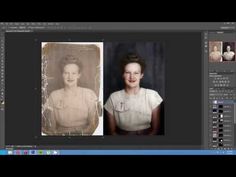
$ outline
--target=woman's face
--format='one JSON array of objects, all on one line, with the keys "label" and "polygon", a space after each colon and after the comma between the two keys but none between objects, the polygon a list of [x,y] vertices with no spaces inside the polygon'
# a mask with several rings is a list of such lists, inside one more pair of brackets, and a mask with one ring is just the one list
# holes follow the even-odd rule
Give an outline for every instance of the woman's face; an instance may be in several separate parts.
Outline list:
[{"label": "woman's face", "polygon": [[231,48],[230,46],[227,46],[227,52],[230,52]]},{"label": "woman's face", "polygon": [[65,86],[71,87],[73,86],[77,86],[77,82],[80,76],[79,71],[79,67],[75,64],[68,64],[64,66],[63,74],[62,74]]},{"label": "woman's face", "polygon": [[215,45],[213,50],[216,52],[217,50],[217,45],[216,47]]},{"label": "woman's face", "polygon": [[141,68],[140,64],[136,63],[130,63],[125,66],[123,75],[124,81],[126,86],[130,88],[134,88],[139,87],[140,83],[140,81],[143,77],[143,74],[141,72]]}]

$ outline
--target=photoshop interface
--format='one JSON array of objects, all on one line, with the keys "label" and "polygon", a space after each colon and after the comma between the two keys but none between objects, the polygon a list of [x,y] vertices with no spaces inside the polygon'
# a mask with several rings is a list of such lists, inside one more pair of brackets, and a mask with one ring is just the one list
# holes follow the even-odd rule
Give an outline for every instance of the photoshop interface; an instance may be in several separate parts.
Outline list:
[{"label": "photoshop interface", "polygon": [[1,95],[0,116],[0,155],[100,155],[115,155],[119,154],[134,155],[235,155],[236,138],[235,134],[236,114],[236,33],[236,22],[127,22],[0,22]]}]

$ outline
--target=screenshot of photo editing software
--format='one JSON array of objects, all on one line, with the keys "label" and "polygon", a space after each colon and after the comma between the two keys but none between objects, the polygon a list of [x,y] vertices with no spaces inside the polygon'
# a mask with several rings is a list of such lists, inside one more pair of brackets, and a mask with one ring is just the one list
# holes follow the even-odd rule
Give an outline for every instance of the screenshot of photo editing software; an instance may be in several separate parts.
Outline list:
[{"label": "screenshot of photo editing software", "polygon": [[0,155],[236,155],[236,22],[0,22],[0,60],[1,64],[0,101]]}]

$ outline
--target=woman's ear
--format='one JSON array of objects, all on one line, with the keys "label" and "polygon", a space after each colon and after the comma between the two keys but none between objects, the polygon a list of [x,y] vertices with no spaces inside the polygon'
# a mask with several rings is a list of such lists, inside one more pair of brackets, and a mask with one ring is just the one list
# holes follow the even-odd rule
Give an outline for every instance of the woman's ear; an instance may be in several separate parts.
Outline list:
[{"label": "woman's ear", "polygon": [[122,79],[125,79],[124,72],[122,75]]},{"label": "woman's ear", "polygon": [[80,74],[79,72],[77,80],[78,79],[81,77],[81,72]]},{"label": "woman's ear", "polygon": [[144,73],[141,74],[141,80],[144,76]]}]

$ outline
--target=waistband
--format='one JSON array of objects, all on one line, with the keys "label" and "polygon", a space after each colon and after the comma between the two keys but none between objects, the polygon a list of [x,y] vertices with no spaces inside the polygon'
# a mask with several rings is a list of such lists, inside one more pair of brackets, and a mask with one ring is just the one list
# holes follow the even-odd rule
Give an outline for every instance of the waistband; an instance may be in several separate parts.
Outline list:
[{"label": "waistband", "polygon": [[116,129],[118,134],[123,135],[148,135],[151,130],[151,128],[143,129],[144,130],[132,131],[128,131],[121,129],[117,127]]}]

